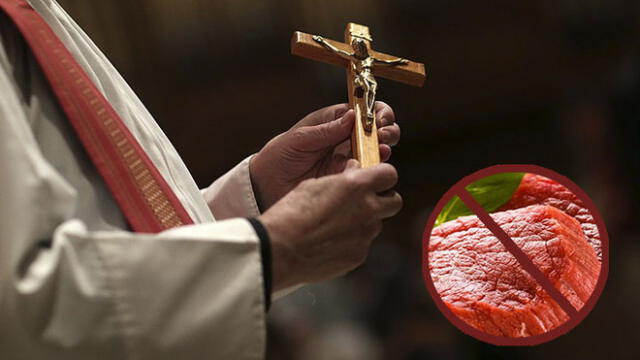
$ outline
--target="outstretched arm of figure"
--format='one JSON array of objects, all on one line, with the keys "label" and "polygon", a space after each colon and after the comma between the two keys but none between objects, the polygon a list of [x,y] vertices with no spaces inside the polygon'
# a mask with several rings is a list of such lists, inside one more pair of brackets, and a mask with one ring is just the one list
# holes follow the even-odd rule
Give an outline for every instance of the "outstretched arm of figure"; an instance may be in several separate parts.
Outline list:
[{"label": "outstretched arm of figure", "polygon": [[391,66],[401,65],[405,65],[409,63],[408,59],[398,58],[390,60],[386,60],[382,59],[374,58],[375,63],[377,64]]},{"label": "outstretched arm of figure", "polygon": [[325,47],[326,48],[344,58],[351,60],[351,59],[354,55],[355,54],[339,49],[328,42],[322,37],[321,36],[313,35],[313,40],[319,43]]}]

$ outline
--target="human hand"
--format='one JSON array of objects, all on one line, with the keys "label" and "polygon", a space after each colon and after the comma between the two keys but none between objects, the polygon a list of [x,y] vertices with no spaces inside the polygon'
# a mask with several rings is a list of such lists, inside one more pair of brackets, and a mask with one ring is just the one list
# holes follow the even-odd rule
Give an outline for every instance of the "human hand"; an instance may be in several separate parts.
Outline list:
[{"label": "human hand", "polygon": [[[261,209],[267,209],[304,180],[341,173],[345,168],[346,163],[351,157],[351,135],[355,119],[354,111],[350,111],[347,104],[341,104],[324,108],[308,115],[287,131],[274,138],[255,156],[251,159],[250,166],[251,180]],[[384,103],[377,102],[376,107],[380,157],[383,162],[391,157],[391,147],[397,144],[400,138],[400,128],[395,121],[395,115],[391,107]]]},{"label": "human hand", "polygon": [[367,256],[371,242],[382,230],[382,220],[398,213],[402,206],[402,199],[397,192],[390,190],[397,182],[398,176],[394,167],[388,164],[381,164],[365,169],[360,169],[357,161],[352,159],[348,163],[343,173],[315,179],[305,180],[258,218],[266,229],[271,239],[273,290],[275,291],[299,284],[325,280],[342,275],[363,263]]}]

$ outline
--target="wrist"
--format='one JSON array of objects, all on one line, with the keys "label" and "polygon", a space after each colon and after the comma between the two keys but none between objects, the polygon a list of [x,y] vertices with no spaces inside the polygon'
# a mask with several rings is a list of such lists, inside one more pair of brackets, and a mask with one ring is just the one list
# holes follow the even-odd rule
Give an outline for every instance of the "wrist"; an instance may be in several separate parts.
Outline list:
[{"label": "wrist", "polygon": [[269,310],[271,302],[272,288],[273,285],[272,280],[272,266],[271,243],[269,235],[266,229],[257,218],[249,218],[247,219],[254,229],[259,238],[260,244],[260,253],[262,262],[263,276],[263,284],[265,307],[265,311]]},{"label": "wrist", "polygon": [[261,155],[258,153],[250,158],[249,163],[249,172],[251,184],[254,193],[254,197],[258,206],[260,213],[262,213],[267,210],[269,206],[267,206],[264,197],[264,193],[262,185],[259,181],[261,177],[259,176],[260,170],[259,161],[258,157]]},{"label": "wrist", "polygon": [[271,240],[272,280],[272,290],[276,291],[297,285],[302,282],[299,278],[300,270],[296,260],[295,251],[292,245],[293,234],[287,228],[289,227],[280,220],[272,218],[271,214],[266,213],[258,218],[266,230]]}]

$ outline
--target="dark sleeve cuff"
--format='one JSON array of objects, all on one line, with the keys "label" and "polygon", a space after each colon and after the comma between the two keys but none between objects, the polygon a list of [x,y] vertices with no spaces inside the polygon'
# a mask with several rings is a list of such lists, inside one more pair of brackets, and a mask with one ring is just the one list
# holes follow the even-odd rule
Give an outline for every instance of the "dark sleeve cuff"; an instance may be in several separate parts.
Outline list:
[{"label": "dark sleeve cuff", "polygon": [[260,240],[260,248],[263,272],[263,282],[265,305],[265,310],[268,311],[270,307],[271,303],[272,275],[272,264],[270,243],[270,239],[268,233],[261,222],[255,218],[248,218],[248,220],[253,227]]}]

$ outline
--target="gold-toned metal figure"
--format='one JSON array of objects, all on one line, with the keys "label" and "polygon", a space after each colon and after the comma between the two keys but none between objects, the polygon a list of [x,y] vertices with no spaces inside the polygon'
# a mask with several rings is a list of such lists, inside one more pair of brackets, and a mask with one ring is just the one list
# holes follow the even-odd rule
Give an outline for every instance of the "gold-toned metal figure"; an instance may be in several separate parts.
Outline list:
[{"label": "gold-toned metal figure", "polygon": [[408,60],[402,58],[398,58],[389,60],[379,59],[369,54],[369,51],[365,40],[372,41],[369,36],[366,37],[356,33],[352,33],[353,39],[351,45],[353,52],[349,52],[339,49],[328,42],[321,36],[313,36],[313,40],[321,44],[329,50],[350,61],[353,70],[355,74],[354,85],[355,96],[359,98],[364,97],[366,101],[367,113],[365,127],[367,130],[371,130],[374,119],[374,108],[377,89],[377,82],[373,74],[372,70],[375,65],[395,66],[409,64]]}]

